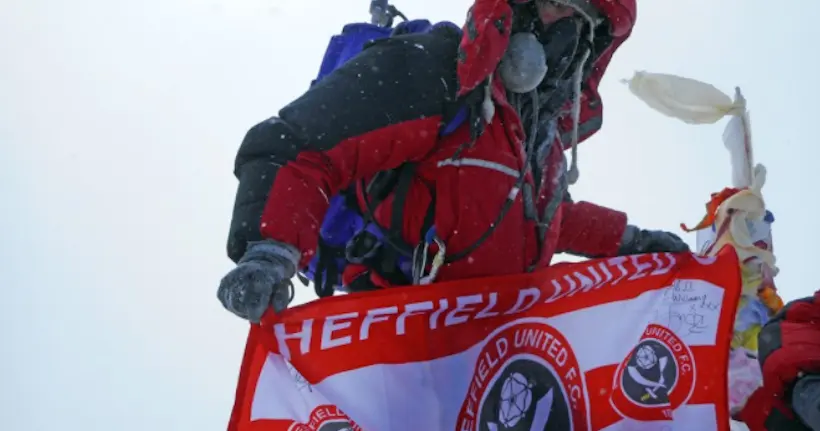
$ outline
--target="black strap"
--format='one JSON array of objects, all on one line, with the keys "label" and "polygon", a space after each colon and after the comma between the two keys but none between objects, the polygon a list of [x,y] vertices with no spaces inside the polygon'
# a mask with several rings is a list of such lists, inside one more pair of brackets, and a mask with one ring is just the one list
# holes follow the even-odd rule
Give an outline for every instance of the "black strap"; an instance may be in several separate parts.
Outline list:
[{"label": "black strap", "polygon": [[365,271],[359,275],[348,284],[347,289],[349,292],[354,293],[370,291],[377,290],[378,288],[372,281],[370,278],[370,271]]},{"label": "black strap", "polygon": [[[387,197],[395,187],[398,180],[399,174],[398,168],[377,173],[364,190],[366,196],[372,204],[373,209],[374,208],[378,207]],[[356,205],[358,208],[358,201]]]},{"label": "black strap", "polygon": [[406,201],[407,194],[411,185],[416,165],[409,162],[399,167],[393,175],[397,175],[394,181],[382,180],[388,183],[387,186],[395,184],[394,200],[392,208],[391,220],[389,228],[382,227],[375,218],[375,209],[389,194],[389,187],[381,184],[365,186],[362,180],[362,190],[372,189],[382,191],[381,199],[377,201],[371,201],[367,192],[363,193],[365,208],[363,212],[366,221],[372,223],[383,233],[385,241],[391,247],[385,247],[385,252],[390,253],[391,248],[395,252],[407,257],[412,257],[414,249],[403,240],[402,233],[403,212]]},{"label": "black strap", "polygon": [[339,273],[336,258],[345,258],[345,248],[332,246],[326,242],[320,237],[318,241],[317,252],[317,263],[314,275],[314,288],[318,297],[322,298],[332,296],[334,292],[334,286],[339,280]]},{"label": "black strap", "polygon": [[382,262],[382,272],[388,272],[394,271],[398,266],[398,252],[408,253],[413,256],[412,248],[403,239],[403,218],[408,194],[414,176],[416,164],[410,163],[406,163],[400,167],[393,199],[390,224],[385,234],[388,242],[392,245],[397,244],[403,246],[404,250],[399,249],[394,246],[386,247]]},{"label": "black strap", "polygon": [[431,200],[430,204],[427,209],[420,232],[419,236],[422,242],[427,234],[434,225],[435,220],[436,202],[436,197],[435,190],[432,188],[430,192],[431,196]]}]

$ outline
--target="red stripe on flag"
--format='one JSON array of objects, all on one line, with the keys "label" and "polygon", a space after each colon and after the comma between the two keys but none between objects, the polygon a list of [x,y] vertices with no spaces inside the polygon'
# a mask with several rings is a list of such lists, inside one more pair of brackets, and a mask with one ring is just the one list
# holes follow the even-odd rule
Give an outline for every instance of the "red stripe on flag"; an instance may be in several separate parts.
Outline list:
[{"label": "red stripe on flag", "polygon": [[[251,419],[250,412],[253,402],[256,386],[269,351],[259,341],[262,330],[259,325],[251,325],[249,331],[244,352],[237,385],[234,405],[228,425],[227,431],[250,431]],[[288,429],[286,428],[267,428],[272,431],[276,429]]]}]

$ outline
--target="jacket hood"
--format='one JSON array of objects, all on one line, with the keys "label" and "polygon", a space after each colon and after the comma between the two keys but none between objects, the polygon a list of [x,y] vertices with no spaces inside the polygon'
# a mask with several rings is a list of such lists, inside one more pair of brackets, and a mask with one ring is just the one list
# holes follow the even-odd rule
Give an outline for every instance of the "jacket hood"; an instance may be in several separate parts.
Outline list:
[{"label": "jacket hood", "polygon": [[[459,50],[458,74],[460,87],[459,95],[465,95],[477,87],[493,73],[501,60],[508,46],[512,27],[513,4],[526,3],[533,0],[475,0],[468,13]],[[592,71],[586,79],[585,91],[590,93],[587,98],[597,99],[597,87],[616,50],[631,34],[636,18],[636,0],[563,0],[567,2],[578,2],[580,6],[593,8],[606,19],[609,25],[611,41],[592,61]]]}]

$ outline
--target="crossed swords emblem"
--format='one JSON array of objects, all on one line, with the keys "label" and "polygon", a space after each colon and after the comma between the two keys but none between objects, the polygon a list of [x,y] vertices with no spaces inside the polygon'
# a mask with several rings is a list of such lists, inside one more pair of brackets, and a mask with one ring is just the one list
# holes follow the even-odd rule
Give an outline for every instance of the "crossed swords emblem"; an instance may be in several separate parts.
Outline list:
[{"label": "crossed swords emblem", "polygon": [[627,366],[627,371],[630,377],[637,383],[643,386],[646,392],[641,398],[641,401],[646,401],[647,397],[650,397],[654,399],[658,399],[657,390],[662,388],[666,390],[665,379],[663,373],[668,363],[669,358],[665,356],[658,358],[658,365],[660,369],[660,376],[657,382],[652,381],[643,376],[635,366]]}]

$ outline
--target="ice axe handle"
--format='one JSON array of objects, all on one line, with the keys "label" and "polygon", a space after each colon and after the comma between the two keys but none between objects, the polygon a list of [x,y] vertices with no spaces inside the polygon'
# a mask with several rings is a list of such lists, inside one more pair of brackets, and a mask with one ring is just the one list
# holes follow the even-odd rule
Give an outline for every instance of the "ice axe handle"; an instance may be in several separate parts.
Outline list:
[{"label": "ice axe handle", "polygon": [[820,431],[820,375],[808,375],[799,379],[794,388],[792,396],[792,408],[800,419],[810,428],[814,431]]}]

